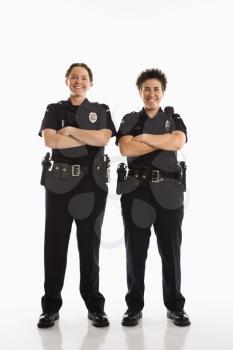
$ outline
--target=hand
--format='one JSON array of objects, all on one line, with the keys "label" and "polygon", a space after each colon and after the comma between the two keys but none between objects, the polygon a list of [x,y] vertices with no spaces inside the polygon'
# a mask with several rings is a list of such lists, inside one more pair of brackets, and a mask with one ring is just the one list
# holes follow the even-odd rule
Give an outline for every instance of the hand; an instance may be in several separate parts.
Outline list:
[{"label": "hand", "polygon": [[65,136],[72,136],[72,131],[73,127],[69,126],[65,127],[57,131],[57,135],[58,134]]},{"label": "hand", "polygon": [[147,134],[141,134],[139,135],[135,137],[134,136],[134,141],[146,143]]}]

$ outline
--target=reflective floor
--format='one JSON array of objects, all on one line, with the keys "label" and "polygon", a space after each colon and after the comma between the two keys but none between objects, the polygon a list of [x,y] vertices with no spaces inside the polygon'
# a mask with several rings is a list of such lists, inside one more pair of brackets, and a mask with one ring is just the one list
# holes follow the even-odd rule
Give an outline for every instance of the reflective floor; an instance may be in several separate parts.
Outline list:
[{"label": "reflective floor", "polygon": [[189,327],[180,328],[173,325],[172,321],[166,319],[165,312],[154,315],[147,310],[144,311],[142,320],[138,326],[130,328],[122,327],[120,323],[122,314],[116,310],[107,313],[111,323],[109,328],[98,329],[93,327],[86,317],[86,313],[82,309],[82,314],[77,315],[75,310],[72,312],[62,311],[60,319],[55,326],[49,329],[38,329],[36,326],[38,316],[28,309],[15,312],[11,310],[7,313],[5,309],[4,315],[1,319],[1,327],[0,350],[84,350],[99,349],[108,350],[112,349],[131,350],[155,349],[162,350],[233,350],[233,323],[231,317],[231,312],[226,308],[220,308],[219,306],[214,308],[194,307],[187,310],[193,325]]}]

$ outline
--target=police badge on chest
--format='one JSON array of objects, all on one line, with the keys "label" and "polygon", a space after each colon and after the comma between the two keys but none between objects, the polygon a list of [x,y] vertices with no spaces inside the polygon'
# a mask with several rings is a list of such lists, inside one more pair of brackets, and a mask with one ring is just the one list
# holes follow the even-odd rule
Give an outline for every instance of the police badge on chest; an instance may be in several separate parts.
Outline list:
[{"label": "police badge on chest", "polygon": [[165,125],[165,129],[168,134],[170,131],[171,126],[171,122],[168,120],[166,120]]},{"label": "police badge on chest", "polygon": [[89,120],[91,123],[95,123],[97,120],[97,113],[93,112],[90,112],[89,115]]}]

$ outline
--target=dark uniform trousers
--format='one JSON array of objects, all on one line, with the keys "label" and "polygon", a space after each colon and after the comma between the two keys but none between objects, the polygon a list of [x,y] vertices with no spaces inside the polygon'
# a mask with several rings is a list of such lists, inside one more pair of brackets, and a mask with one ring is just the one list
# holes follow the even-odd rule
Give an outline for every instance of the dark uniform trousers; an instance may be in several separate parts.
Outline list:
[{"label": "dark uniform trousers", "polygon": [[183,205],[173,210],[165,208],[159,205],[151,191],[150,188],[138,188],[132,192],[121,196],[122,213],[125,231],[126,256],[127,266],[127,278],[128,292],[126,295],[126,302],[129,310],[135,312],[142,310],[144,305],[144,284],[145,266],[151,231],[152,224],[156,235],[159,253],[161,257],[162,264],[163,297],[166,308],[172,311],[179,311],[183,309],[185,300],[180,291],[181,283],[180,256],[180,249],[182,237],[181,227],[183,216]]},{"label": "dark uniform trousers", "polygon": [[[88,310],[91,312],[100,312],[104,310],[104,304],[105,300],[103,296],[99,291],[99,253],[101,229],[106,204],[107,192],[103,190],[98,186],[86,175],[77,186],[70,192],[63,194],[55,194],[46,188],[46,211],[45,234],[44,260],[45,276],[45,281],[44,286],[45,290],[45,294],[42,298],[42,308],[44,312],[58,312],[62,304],[61,291],[63,287],[65,273],[67,261],[67,254],[72,224],[75,219],[77,230],[77,239],[80,262],[80,292]],[[85,217],[80,218],[79,212],[80,204],[73,210],[78,215],[71,215],[68,207],[71,199],[82,193],[91,194],[92,201],[88,201],[83,204],[89,214]]]}]

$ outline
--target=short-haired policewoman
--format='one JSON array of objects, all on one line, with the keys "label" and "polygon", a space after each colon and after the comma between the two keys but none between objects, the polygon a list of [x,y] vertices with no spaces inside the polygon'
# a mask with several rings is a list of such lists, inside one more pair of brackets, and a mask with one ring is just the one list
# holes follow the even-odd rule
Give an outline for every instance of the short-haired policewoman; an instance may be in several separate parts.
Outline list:
[{"label": "short-haired policewoman", "polygon": [[[129,170],[127,175],[122,177],[123,181],[118,184],[118,193],[122,194],[121,198],[122,214],[124,223],[127,264],[127,277],[128,291],[126,296],[127,310],[123,317],[122,324],[126,326],[135,326],[142,316],[142,310],[144,306],[144,283],[145,267],[151,232],[151,227],[153,226],[157,239],[158,248],[162,262],[163,286],[163,295],[164,303],[167,309],[167,317],[171,319],[176,326],[187,326],[191,323],[184,309],[185,299],[181,292],[180,250],[182,238],[181,228],[183,217],[183,192],[185,188],[185,162],[177,162],[176,151],[183,147],[187,139],[186,127],[180,116],[173,113],[172,107],[162,110],[160,106],[166,87],[167,80],[165,74],[157,69],[147,69],[138,76],[137,85],[143,104],[142,110],[125,115],[120,126],[117,137],[122,155],[126,156]],[[124,166],[119,167],[124,172]]]},{"label": "short-haired policewoman", "polygon": [[88,317],[96,327],[104,327],[110,325],[104,310],[105,299],[99,290],[99,251],[101,235],[101,228],[103,220],[108,190],[107,183],[109,159],[103,152],[111,137],[115,135],[115,129],[108,106],[103,104],[89,102],[86,95],[93,83],[93,77],[91,69],[85,63],[73,63],[66,72],[65,81],[70,93],[69,99],[48,105],[40,130],[39,135],[43,137],[46,146],[53,150],[47,169],[45,161],[42,180],[45,187],[46,205],[44,260],[45,277],[44,286],[45,292],[42,298],[42,312],[38,324],[39,328],[51,327],[59,317],[59,311],[62,305],[61,293],[63,286],[66,267],[68,246],[73,221],[77,228],[77,239],[80,262],[80,292],[88,310]]}]

